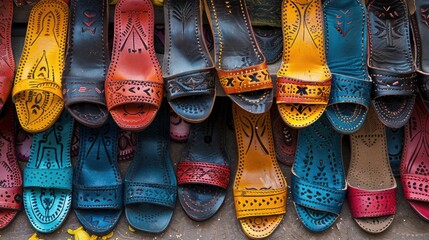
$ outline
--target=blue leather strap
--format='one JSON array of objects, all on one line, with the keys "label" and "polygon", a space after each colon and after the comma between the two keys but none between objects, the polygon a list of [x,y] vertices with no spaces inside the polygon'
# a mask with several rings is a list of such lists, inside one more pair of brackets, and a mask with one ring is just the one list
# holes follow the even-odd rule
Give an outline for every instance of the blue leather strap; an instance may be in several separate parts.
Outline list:
[{"label": "blue leather strap", "polygon": [[300,178],[293,174],[292,177],[292,199],[296,204],[316,210],[340,214],[346,193],[346,189],[335,189],[315,184],[309,182],[304,179]]},{"label": "blue leather strap", "polygon": [[173,100],[182,97],[197,95],[207,95],[214,94],[215,88],[214,68],[210,68],[203,70],[199,69],[195,71],[185,72],[187,73],[182,73],[165,78],[165,88],[166,92],[167,100]]},{"label": "blue leather strap", "polygon": [[330,97],[329,104],[346,103],[353,103],[362,105],[368,108],[370,101],[370,95],[372,84],[371,80],[364,80],[353,78],[351,77],[333,73],[332,76],[332,85]]},{"label": "blue leather strap", "polygon": [[145,203],[156,204],[172,208],[176,207],[175,206],[177,192],[176,194],[176,186],[173,186],[161,184],[144,183],[134,182],[125,182],[125,205],[136,203]]},{"label": "blue leather strap", "polygon": [[24,170],[24,174],[23,183],[24,188],[36,187],[41,188],[48,188],[63,189],[72,191],[72,185],[73,167],[66,167],[58,169],[36,169],[27,167]]},{"label": "blue leather strap", "polygon": [[96,209],[94,208],[103,209],[122,209],[123,200],[123,188],[122,184],[109,186],[97,187],[93,187],[73,184],[73,208],[86,209]]},{"label": "blue leather strap", "polygon": [[87,102],[96,103],[102,105],[106,105],[104,90],[104,78],[99,79],[97,80],[93,79],[77,78],[65,76],[63,83],[63,95],[67,106],[83,102]]}]

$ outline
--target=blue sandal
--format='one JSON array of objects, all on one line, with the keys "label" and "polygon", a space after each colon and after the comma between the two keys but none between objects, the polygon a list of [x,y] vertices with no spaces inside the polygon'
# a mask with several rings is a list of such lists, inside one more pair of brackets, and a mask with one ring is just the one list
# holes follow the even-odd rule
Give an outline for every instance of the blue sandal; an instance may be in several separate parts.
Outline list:
[{"label": "blue sandal", "polygon": [[63,112],[61,116],[53,126],[45,131],[34,135],[31,149],[30,158],[24,170],[23,185],[23,201],[26,214],[31,224],[37,231],[45,233],[50,233],[59,228],[66,218],[71,207],[72,195],[72,181],[73,171],[70,154],[70,148],[73,129],[73,119],[69,113]]},{"label": "blue sandal", "polygon": [[323,5],[325,24],[327,62],[332,74],[332,85],[330,97],[327,109],[327,116],[333,127],[342,134],[349,134],[355,132],[362,126],[365,121],[367,115],[372,83],[369,77],[366,65],[367,53],[367,40],[366,11],[363,3],[359,0],[326,0]]},{"label": "blue sandal", "polygon": [[320,119],[310,126],[299,131],[296,158],[292,170],[292,196],[297,214],[301,221],[308,230],[315,232],[321,232],[327,229],[334,223],[341,211],[346,194],[346,185],[344,173],[341,146],[341,135],[332,128],[325,114]]}]

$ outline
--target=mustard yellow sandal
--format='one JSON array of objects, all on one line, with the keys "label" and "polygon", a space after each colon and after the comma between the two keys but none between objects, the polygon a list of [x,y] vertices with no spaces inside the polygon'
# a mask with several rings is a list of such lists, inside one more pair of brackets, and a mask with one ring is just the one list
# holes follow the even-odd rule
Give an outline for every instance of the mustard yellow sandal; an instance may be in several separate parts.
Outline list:
[{"label": "mustard yellow sandal", "polygon": [[68,15],[68,6],[64,1],[48,0],[41,0],[32,8],[29,19],[23,52],[19,64],[15,78],[12,93],[12,98],[15,104],[19,121],[23,129],[28,132],[35,133],[41,132],[46,130],[54,124],[62,112],[64,105],[62,90],[62,73],[64,65],[65,49],[67,37]]},{"label": "mustard yellow sandal", "polygon": [[331,74],[326,61],[324,37],[324,26],[322,13],[321,0],[284,0],[282,10],[282,21],[284,42],[283,59],[282,65],[277,74],[277,103],[280,114],[285,122],[292,127],[296,128],[300,128],[308,126],[315,122],[324,112],[329,99],[331,82]]}]

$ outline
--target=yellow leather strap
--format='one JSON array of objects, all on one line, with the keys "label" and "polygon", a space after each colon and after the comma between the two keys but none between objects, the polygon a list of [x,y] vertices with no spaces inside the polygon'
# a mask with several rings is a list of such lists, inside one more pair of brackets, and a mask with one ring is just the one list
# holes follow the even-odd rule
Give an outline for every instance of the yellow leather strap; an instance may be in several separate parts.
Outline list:
[{"label": "yellow leather strap", "polygon": [[277,190],[234,190],[234,199],[237,219],[259,216],[268,216],[284,214],[286,211],[286,199],[287,193],[286,189],[279,189]]},{"label": "yellow leather strap", "polygon": [[12,91],[13,101],[15,98],[16,94],[26,91],[36,90],[45,91],[53,94],[57,96],[61,99],[63,99],[62,88],[59,84],[51,80],[41,79],[25,79],[18,81],[14,86]]}]

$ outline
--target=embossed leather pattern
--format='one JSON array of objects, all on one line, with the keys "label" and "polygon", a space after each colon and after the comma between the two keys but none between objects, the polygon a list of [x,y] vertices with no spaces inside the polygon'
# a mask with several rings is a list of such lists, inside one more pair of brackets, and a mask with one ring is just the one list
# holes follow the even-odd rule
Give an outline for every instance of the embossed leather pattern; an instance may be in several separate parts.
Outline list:
[{"label": "embossed leather pattern", "polygon": [[[262,52],[266,59],[267,64],[272,64],[276,62],[281,58],[283,50],[283,46],[282,29],[279,27],[264,27],[253,27],[254,31],[255,37]],[[281,0],[280,3],[278,9],[282,8],[281,7]],[[253,20],[252,23],[254,25]]]},{"label": "embossed leather pattern", "polygon": [[400,167],[402,154],[403,150],[404,136],[404,127],[396,129],[386,127],[387,146],[388,150],[389,160],[392,171],[395,177],[401,176],[400,175]]},{"label": "embossed leather pattern", "polygon": [[12,90],[12,98],[15,104],[19,121],[22,127],[29,132],[35,133],[44,131],[51,127],[59,117],[63,109],[64,105],[61,87],[61,75],[63,70],[68,20],[68,5],[62,1],[46,0],[40,0],[32,9],[29,19],[23,51],[14,81],[14,86]]},{"label": "embossed leather pattern", "polygon": [[72,195],[72,182],[73,172],[70,154],[70,149],[73,127],[73,119],[69,113],[65,111],[53,126],[44,132],[33,135],[30,158],[24,170],[24,181],[23,201],[26,214],[32,226],[39,232],[48,233],[52,232],[59,228],[66,218],[71,207]]},{"label": "embossed leather pattern", "polygon": [[283,41],[284,43],[282,64],[277,74],[277,87],[276,100],[280,114],[285,122],[290,126],[296,128],[302,128],[311,125],[322,115],[326,108],[329,98],[331,82],[331,74],[326,61],[325,51],[324,28],[321,0],[284,0],[282,7],[282,19]]},{"label": "embossed leather pattern", "polygon": [[121,129],[133,131],[139,131],[145,129],[154,119],[157,113],[163,97],[163,81],[161,68],[156,57],[154,46],[154,9],[151,1],[147,0],[123,0],[116,5],[115,10],[114,35],[111,61],[109,67],[105,84],[105,94],[107,106],[111,116]]},{"label": "embossed leather pattern", "polygon": [[163,69],[163,73],[166,95],[172,109],[180,116],[190,122],[196,123],[201,122],[208,118],[213,107],[216,94],[215,89],[215,73],[214,64],[209,52],[205,44],[203,25],[202,0],[167,0],[164,4],[165,36],[165,49]]},{"label": "embossed leather pattern", "polygon": [[[238,165],[233,188],[234,202],[236,209],[236,214],[239,219],[242,229],[247,236],[254,239],[265,238],[272,234],[282,220],[286,211],[287,183],[276,160],[269,112],[262,114],[252,114],[242,109],[234,104],[233,109],[234,126],[238,150]],[[250,214],[246,214],[246,209],[251,210]]]},{"label": "embossed leather pattern", "polygon": [[161,107],[152,124],[144,130],[138,133],[138,140],[134,157],[127,171],[124,183],[124,195],[125,213],[128,223],[135,229],[152,233],[159,233],[165,230],[168,226],[174,212],[177,194],[177,182],[170,156],[168,113],[167,103],[164,103]]},{"label": "embossed leather pattern", "polygon": [[407,6],[404,0],[372,0],[367,4],[368,14],[368,32],[369,36],[368,51],[369,52],[368,65],[370,75],[373,81],[373,104],[377,114],[381,122],[388,127],[397,128],[404,126],[409,118],[414,105],[416,92],[416,75],[411,49],[411,42],[409,28],[409,16]]},{"label": "embossed leather pattern", "polygon": [[178,196],[183,209],[190,218],[197,221],[203,221],[208,219],[218,212],[222,205],[225,199],[230,179],[230,159],[227,153],[226,133],[226,123],[227,113],[230,109],[228,104],[232,103],[227,99],[217,99],[213,110],[209,118],[203,122],[191,125],[190,134],[186,146],[183,150],[176,170],[178,182]]},{"label": "embossed leather pattern", "polygon": [[15,153],[15,110],[12,103],[8,102],[4,106],[0,116],[0,126],[3,126],[0,130],[0,229],[5,228],[15,217],[22,208],[22,176]]},{"label": "embossed leather pattern", "polygon": [[295,160],[292,169],[292,196],[298,216],[307,229],[314,232],[321,232],[331,227],[338,217],[341,211],[346,192],[346,183],[344,174],[341,147],[341,135],[333,129],[326,115],[322,115],[315,123],[308,127],[300,130],[298,134],[298,140]]},{"label": "embossed leather pattern", "polygon": [[104,88],[104,83],[109,61],[107,41],[108,33],[108,27],[107,4],[104,0],[92,1],[86,1],[72,0],[70,8],[71,10],[71,16],[68,45],[65,68],[63,74],[63,91],[66,108],[77,121],[89,127],[98,127],[102,126],[109,116],[106,106]]},{"label": "embossed leather pattern", "polygon": [[282,0],[245,0],[246,4],[250,17],[252,25],[257,26],[264,26],[281,27],[281,8]]},{"label": "embossed leather pattern", "polygon": [[13,2],[8,0],[0,0],[0,29],[2,29],[2,37],[0,43],[0,57],[1,55],[0,64],[0,110],[1,110],[7,99],[11,91],[12,87],[15,68],[15,63],[12,51],[11,34],[12,23],[13,13]]},{"label": "embossed leather pattern", "polygon": [[[268,111],[272,104],[273,98],[273,87],[269,72],[267,67],[265,58],[260,50],[254,34],[244,0],[204,0],[205,10],[212,29],[215,46],[215,67],[218,73],[221,85],[226,94],[232,99],[232,101],[248,112],[259,114]],[[241,29],[237,32],[235,29]]]},{"label": "embossed leather pattern", "polygon": [[[385,231],[392,223],[395,217],[396,201],[395,195],[396,187],[396,181],[391,170],[388,157],[385,126],[379,120],[373,108],[370,108],[364,125],[356,132],[350,135],[351,155],[349,170],[347,175],[348,193],[348,198],[355,221],[362,229],[370,233],[379,233]],[[384,205],[378,205],[379,203]]]},{"label": "embossed leather pattern", "polygon": [[330,95],[329,104],[327,108],[327,117],[335,129],[341,133],[348,134],[355,132],[364,124],[369,106],[372,83],[368,73],[366,65],[367,57],[367,17],[365,5],[361,0],[328,0],[323,3],[325,30],[326,51],[328,65],[332,73],[332,87]]},{"label": "embossed leather pattern", "polygon": [[429,196],[428,192],[429,184],[429,153],[426,147],[429,139],[428,128],[429,130],[429,114],[426,109],[425,103],[420,99],[417,100],[409,122],[405,127],[404,140],[404,146],[400,171],[401,180],[405,197],[412,208],[417,214],[427,221],[429,220]]},{"label": "embossed leather pattern", "polygon": [[361,218],[376,217],[395,214],[396,212],[396,189],[392,189],[376,191],[369,191],[356,188],[349,186],[348,190],[348,194],[351,213],[352,217],[357,218]]},{"label": "embossed leather pattern", "polygon": [[107,234],[111,232],[119,221],[123,207],[123,191],[122,180],[119,168],[117,164],[118,150],[118,135],[119,131],[112,119],[108,119],[106,123],[100,128],[91,128],[84,126],[80,126],[80,145],[78,159],[74,172],[73,181],[73,208],[77,218],[84,228],[90,232],[99,235]]}]

